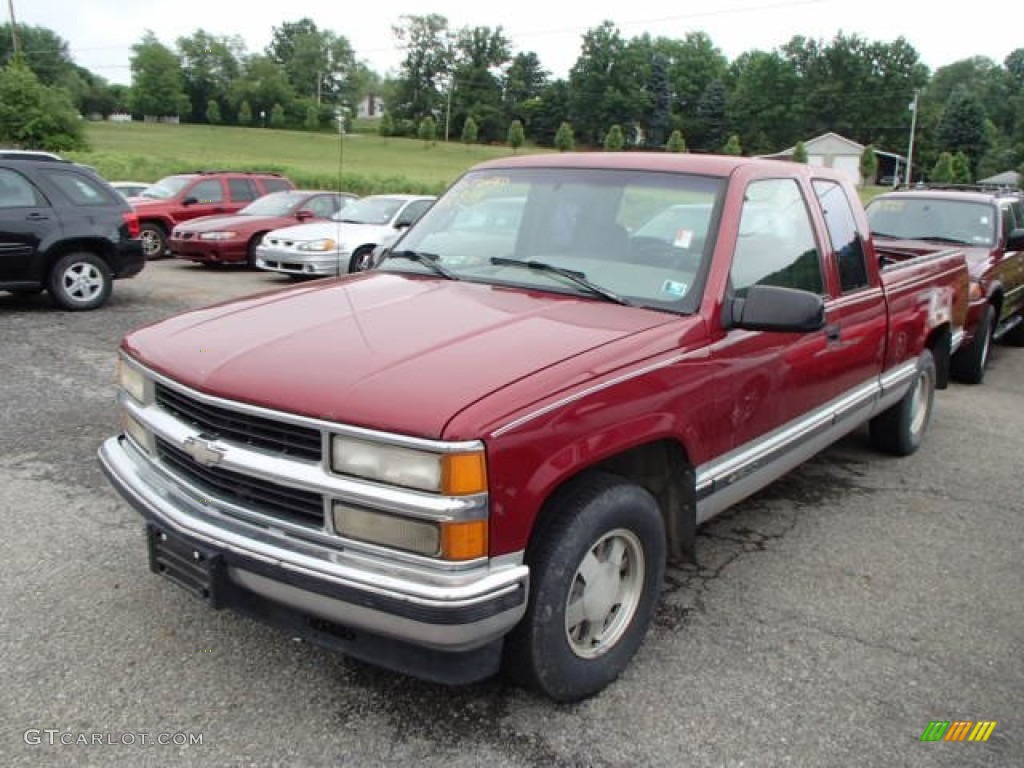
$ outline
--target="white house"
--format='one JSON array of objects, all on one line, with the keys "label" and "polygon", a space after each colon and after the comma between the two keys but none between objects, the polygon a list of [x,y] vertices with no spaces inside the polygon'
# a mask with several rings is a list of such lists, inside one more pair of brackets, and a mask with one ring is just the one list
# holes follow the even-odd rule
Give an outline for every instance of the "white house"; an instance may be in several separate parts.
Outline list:
[{"label": "white house", "polygon": [[[821,167],[829,167],[844,173],[858,186],[864,183],[874,183],[875,179],[861,180],[859,170],[860,162],[865,146],[833,132],[829,132],[804,142],[809,165]],[[878,161],[878,178],[889,183],[905,175],[906,158],[900,155],[875,149],[875,154]],[[760,156],[790,161],[795,150],[795,145],[779,152]]]}]

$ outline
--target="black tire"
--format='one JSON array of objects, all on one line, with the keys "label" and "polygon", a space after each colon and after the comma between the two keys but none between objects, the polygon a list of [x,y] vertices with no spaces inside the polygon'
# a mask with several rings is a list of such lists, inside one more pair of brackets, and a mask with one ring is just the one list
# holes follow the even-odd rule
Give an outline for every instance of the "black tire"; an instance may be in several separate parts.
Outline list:
[{"label": "black tire", "polygon": [[970,384],[979,384],[983,380],[991,349],[992,337],[995,321],[995,311],[992,305],[987,305],[979,322],[976,336],[967,347],[959,349],[951,361],[951,374],[955,380]]},{"label": "black tire", "polygon": [[353,273],[368,270],[372,265],[372,257],[374,246],[368,245],[359,248],[355,251],[350,259],[348,270],[349,273]]},{"label": "black tire", "polygon": [[103,305],[110,296],[113,280],[107,264],[96,254],[82,251],[65,254],[53,266],[50,272],[48,282],[49,293],[56,304],[65,309],[74,311],[91,310]]},{"label": "black tire", "polygon": [[167,251],[167,234],[159,223],[151,222],[143,222],[140,227],[140,232],[139,236],[142,241],[144,257],[148,260],[152,260],[161,258],[165,256]]},{"label": "black tire", "polygon": [[877,450],[899,456],[911,455],[919,448],[931,417],[936,385],[936,368],[934,358],[930,350],[921,352],[914,381],[904,396],[899,402],[871,420],[869,426],[871,442]]},{"label": "black tire", "polygon": [[[506,640],[505,672],[517,683],[539,691],[557,701],[575,701],[596,693],[615,680],[634,656],[648,630],[663,582],[666,552],[665,530],[656,500],[645,489],[610,475],[591,473],[572,481],[553,498],[529,549],[530,593],[526,615]],[[582,594],[595,596],[585,609]],[[588,586],[584,570],[595,573]],[[618,552],[618,568],[612,563]]]},{"label": "black tire", "polygon": [[1023,319],[1000,339],[1010,346],[1019,347],[1024,347],[1024,319]]},{"label": "black tire", "polygon": [[246,255],[246,263],[251,268],[256,268],[257,255],[256,254],[256,249],[267,232],[260,232],[253,236],[248,243]]}]

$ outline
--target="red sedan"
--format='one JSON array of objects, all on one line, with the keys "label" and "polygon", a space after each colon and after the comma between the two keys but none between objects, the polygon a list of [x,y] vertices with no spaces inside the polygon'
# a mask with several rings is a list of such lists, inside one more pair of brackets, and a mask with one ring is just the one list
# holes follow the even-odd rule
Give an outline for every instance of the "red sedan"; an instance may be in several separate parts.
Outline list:
[{"label": "red sedan", "polygon": [[178,225],[173,229],[168,244],[174,257],[202,263],[255,263],[255,250],[264,234],[273,230],[312,220],[327,219],[357,197],[351,194],[327,191],[287,190],[268,194],[257,199],[235,214],[200,217]]}]

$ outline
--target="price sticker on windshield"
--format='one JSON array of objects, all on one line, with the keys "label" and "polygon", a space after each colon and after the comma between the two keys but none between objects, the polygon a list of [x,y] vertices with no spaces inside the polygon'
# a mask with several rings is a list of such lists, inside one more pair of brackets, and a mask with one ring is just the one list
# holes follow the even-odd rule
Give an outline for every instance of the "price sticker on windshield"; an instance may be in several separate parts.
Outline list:
[{"label": "price sticker on windshield", "polygon": [[687,249],[689,248],[693,238],[693,231],[686,229],[679,229],[675,234],[675,238],[673,242],[674,247],[679,248]]}]

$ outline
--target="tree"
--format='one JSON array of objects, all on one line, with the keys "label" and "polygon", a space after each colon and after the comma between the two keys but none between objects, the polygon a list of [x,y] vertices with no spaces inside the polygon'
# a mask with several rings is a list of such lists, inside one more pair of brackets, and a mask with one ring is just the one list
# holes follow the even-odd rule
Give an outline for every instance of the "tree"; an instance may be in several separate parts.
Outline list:
[{"label": "tree", "polygon": [[754,51],[739,56],[730,66],[728,78],[731,84],[727,107],[728,122],[738,130],[742,144],[755,154],[764,154],[778,151],[792,143],[794,137],[806,134],[800,121],[801,108],[796,103],[799,80],[795,65],[778,51],[770,53]]},{"label": "tree", "polygon": [[505,73],[502,85],[503,97],[504,119],[508,121],[519,119],[524,121],[524,128],[531,127],[526,117],[530,109],[529,105],[541,97],[550,80],[550,75],[542,66],[536,53],[528,52],[514,55]]},{"label": "tree", "polygon": [[251,125],[253,118],[253,114],[250,105],[247,101],[242,101],[238,113],[238,123],[242,125]]},{"label": "tree", "polygon": [[218,102],[214,99],[210,99],[208,102],[205,117],[208,124],[217,125],[223,121],[222,116]]},{"label": "tree", "polygon": [[271,42],[266,51],[267,56],[280,66],[293,91],[301,96],[314,99],[317,105],[325,102],[338,105],[343,102],[356,103],[365,95],[368,80],[357,61],[353,50],[347,39],[328,30],[321,30],[310,18],[306,17],[294,22],[285,22],[279,27],[274,27]]},{"label": "tree", "polygon": [[304,126],[309,130],[318,130],[320,126],[320,113],[318,108],[313,104],[309,104],[306,109],[306,116],[304,122]]},{"label": "tree", "polygon": [[725,84],[719,78],[710,82],[698,100],[696,107],[696,118],[689,134],[691,143],[699,150],[713,151],[724,143],[727,129],[726,106],[727,97]]},{"label": "tree", "polygon": [[809,159],[807,151],[803,141],[798,141],[794,147],[792,158],[795,163],[807,164]]},{"label": "tree", "polygon": [[[464,122],[461,137],[462,142],[467,144],[476,143],[478,136],[478,128],[476,123],[472,116],[468,116]],[[510,139],[511,137],[511,127],[510,129]]]},{"label": "tree", "polygon": [[683,153],[687,151],[687,146],[681,131],[677,129],[672,132],[665,146],[666,151],[676,153]]},{"label": "tree", "polygon": [[609,130],[604,139],[603,146],[606,151],[621,151],[624,145],[624,137],[621,126],[615,123]]},{"label": "tree", "polygon": [[968,184],[972,183],[971,162],[967,155],[963,151],[959,151],[952,157],[951,167],[952,179],[953,183],[962,184]]},{"label": "tree", "polygon": [[130,63],[133,81],[131,103],[133,112],[145,116],[177,116],[190,112],[190,105],[184,90],[184,77],[179,59],[175,53],[159,42],[152,31],[147,31],[142,40],[132,47],[133,53]]},{"label": "tree", "polygon": [[28,149],[39,149],[59,152],[86,149],[87,145],[79,117],[66,92],[59,88],[44,86],[32,71],[17,61],[0,70],[0,143]]},{"label": "tree", "polygon": [[[68,43],[51,30],[46,27],[17,24],[17,35],[20,42],[19,53],[22,64],[30,71],[35,74],[39,84],[46,86],[58,86],[66,83],[68,79],[76,75],[76,68],[70,53]],[[13,38],[10,23],[0,24],[0,63],[6,64],[13,61]]]},{"label": "tree", "polygon": [[953,180],[953,155],[949,152],[941,152],[937,161],[930,174],[930,181],[938,183],[951,183]]},{"label": "tree", "polygon": [[239,104],[244,101],[248,103],[254,114],[270,114],[275,104],[291,105],[296,99],[294,90],[288,81],[282,68],[269,57],[261,55],[251,55],[245,59],[241,76],[231,84],[230,97],[232,103]]},{"label": "tree", "polygon": [[742,149],[738,135],[735,134],[731,135],[726,143],[721,150],[723,154],[737,156],[742,155]]},{"label": "tree", "polygon": [[566,80],[556,80],[545,87],[539,97],[523,103],[521,107],[526,114],[532,140],[542,145],[555,146],[555,137],[562,122],[566,121],[569,113],[569,89]]},{"label": "tree", "polygon": [[568,122],[562,122],[554,138],[554,146],[561,152],[569,151],[575,148],[575,139],[572,127]]},{"label": "tree", "polygon": [[648,86],[652,97],[651,113],[648,125],[649,132],[648,139],[648,144],[653,147],[660,147],[664,144],[671,125],[671,91],[668,76],[668,60],[662,53],[655,53],[652,57]]},{"label": "tree", "polygon": [[393,119],[389,111],[385,111],[381,118],[378,128],[378,132],[380,136],[384,137],[393,136],[395,129]]},{"label": "tree", "polygon": [[285,111],[282,105],[276,102],[271,109],[270,118],[270,126],[279,129],[284,127],[285,123]]},{"label": "tree", "polygon": [[518,120],[513,120],[509,127],[508,131],[507,142],[515,153],[523,144],[525,139],[522,123]]},{"label": "tree", "polygon": [[452,75],[455,84],[451,100],[451,114],[455,125],[462,123],[468,115],[472,114],[478,126],[480,138],[484,141],[499,141],[506,137],[508,124],[504,117],[502,85],[497,73],[509,64],[511,45],[500,26],[494,29],[487,27],[467,27],[458,30],[453,40]]},{"label": "tree", "polygon": [[978,99],[965,85],[956,86],[950,95],[937,128],[937,137],[943,150],[951,153],[962,152],[975,162],[982,156],[987,148],[987,142],[985,126],[985,112]]},{"label": "tree", "polygon": [[425,142],[426,146],[433,146],[436,141],[436,122],[433,116],[428,115],[419,123],[418,132],[418,137]]},{"label": "tree", "polygon": [[876,178],[878,167],[878,163],[875,148],[872,144],[867,144],[861,154],[859,162],[859,171],[863,184],[874,184]]},{"label": "tree", "polygon": [[240,59],[244,56],[245,46],[240,37],[216,37],[200,29],[188,37],[180,37],[177,41],[177,49],[181,64],[185,91],[191,105],[191,119],[198,122],[204,119],[210,100],[216,100],[220,106],[227,105],[231,83],[240,75],[241,67]]},{"label": "tree", "polygon": [[441,85],[447,85],[453,69],[453,37],[448,27],[447,18],[437,13],[424,16],[402,15],[401,24],[391,27],[400,47],[406,51],[406,55],[400,67],[388,104],[396,120],[409,120],[417,122],[426,115],[443,112],[448,89],[442,94]]}]

